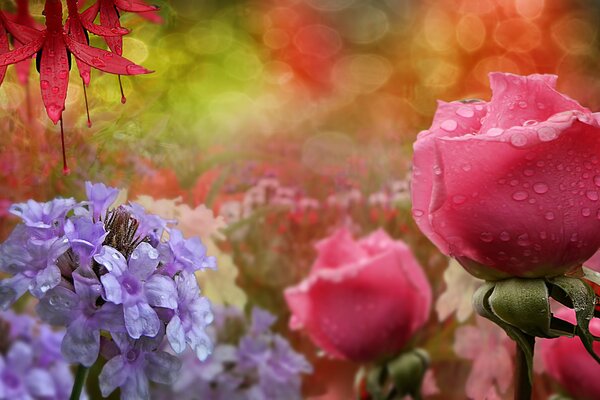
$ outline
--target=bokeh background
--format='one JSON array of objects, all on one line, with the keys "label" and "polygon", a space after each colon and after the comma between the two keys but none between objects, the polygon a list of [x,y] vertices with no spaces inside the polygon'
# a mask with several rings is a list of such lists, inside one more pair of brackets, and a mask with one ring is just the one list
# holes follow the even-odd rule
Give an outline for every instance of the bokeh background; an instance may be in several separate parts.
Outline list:
[{"label": "bokeh background", "polygon": [[[306,396],[322,394],[335,381],[340,399],[349,398],[356,364],[323,358],[304,336],[287,331],[288,314],[281,291],[305,277],[314,258],[313,244],[341,225],[350,225],[358,236],[383,226],[392,236],[408,241],[431,279],[436,296],[445,290],[442,274],[448,263],[416,229],[409,213],[407,177],[415,134],[429,126],[438,100],[489,98],[488,72],[501,71],[521,74],[550,73],[559,75],[558,89],[594,111],[600,108],[600,49],[599,34],[600,2],[581,0],[231,0],[153,1],[161,6],[162,24],[153,24],[134,15],[123,15],[122,23],[133,31],[124,40],[124,56],[156,72],[150,75],[122,78],[127,101],[122,105],[117,78],[94,71],[88,94],[93,127],[87,128],[81,79],[72,73],[64,119],[70,176],[62,176],[59,130],[48,121],[42,106],[34,68],[29,87],[20,86],[11,67],[0,90],[0,239],[4,239],[17,221],[6,213],[11,202],[32,198],[45,201],[57,195],[82,197],[84,180],[100,181],[127,189],[131,199],[144,194],[159,199],[179,198],[192,208],[204,204],[229,223],[217,249],[231,257],[237,286],[243,288],[247,298],[242,304],[258,304],[279,316],[277,328],[312,360],[317,372],[305,380]],[[441,399],[464,398],[463,386],[472,365],[452,351],[457,322],[451,319],[441,323],[433,312],[428,327],[420,336],[432,355]],[[555,386],[544,380],[538,385],[540,399]],[[32,3],[32,13],[41,21],[42,3]],[[92,43],[102,47],[102,40],[92,37]],[[1,7],[12,8],[8,0]]]}]

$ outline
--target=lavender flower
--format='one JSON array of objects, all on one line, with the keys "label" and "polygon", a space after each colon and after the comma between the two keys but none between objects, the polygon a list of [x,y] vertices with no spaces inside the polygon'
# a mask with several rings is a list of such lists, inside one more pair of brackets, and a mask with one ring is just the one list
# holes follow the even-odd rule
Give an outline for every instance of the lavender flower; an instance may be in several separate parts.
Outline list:
[{"label": "lavender flower", "polygon": [[159,262],[158,257],[158,251],[149,244],[142,241],[133,251],[127,263],[122,254],[112,247],[104,246],[101,252],[94,257],[95,261],[104,266],[108,272],[101,276],[105,300],[114,304],[123,304],[125,324],[129,334],[133,339],[138,339],[143,335],[152,337],[157,336],[161,323],[156,312],[151,306],[162,307],[172,309],[177,307],[177,292],[172,278],[161,274],[155,274]]},{"label": "lavender flower", "polygon": [[274,316],[263,310],[256,308],[252,311],[251,321],[246,321],[240,310],[231,307],[216,309],[216,325],[210,332],[212,338],[217,343],[211,356],[202,364],[191,350],[183,355],[183,366],[177,380],[170,387],[159,387],[153,397],[158,400],[175,398],[179,400],[196,399],[211,400],[300,399],[301,374],[311,372],[312,368],[301,354],[295,352],[285,338],[272,332],[271,327],[275,320]]},{"label": "lavender flower", "polygon": [[181,367],[181,360],[170,354],[157,349],[162,339],[162,334],[152,338],[145,338],[136,341],[123,334],[115,334],[113,339],[120,353],[109,360],[105,365],[99,376],[100,388],[103,396],[107,396],[119,386],[121,390],[121,396],[125,399],[142,399],[149,398],[149,380],[159,383],[168,384],[174,381],[177,373]]},{"label": "lavender flower", "polygon": [[114,202],[118,196],[119,192],[118,189],[108,187],[102,183],[98,183],[94,184],[90,182],[85,183],[86,194],[89,200],[90,208],[94,220],[98,220],[105,214],[108,209]]},{"label": "lavender flower", "polygon": [[[122,399],[149,398],[148,380],[167,384],[174,379],[180,364],[178,358],[161,350],[168,342],[176,353],[182,353],[188,344],[198,358],[205,359],[211,352],[211,341],[205,330],[213,318],[208,300],[202,297],[193,271],[216,266],[214,257],[208,257],[201,241],[196,238],[187,239],[167,221],[155,215],[147,214],[141,206],[133,203],[109,210],[119,191],[101,184],[86,183],[87,201],[77,203],[72,199],[58,199],[46,203],[28,202],[11,206],[11,212],[23,219],[4,244],[0,244],[0,270],[10,276],[0,280],[0,306],[7,308],[27,291],[39,299],[36,310],[42,319],[51,324],[66,327],[66,332],[54,346],[54,351],[60,347],[63,355],[68,361],[90,367],[101,355],[108,359],[100,378],[102,392],[105,396],[120,386]],[[19,390],[40,391],[40,396],[53,397],[53,393],[41,391],[51,387],[47,368],[30,373],[37,377],[33,383],[19,383]],[[41,363],[48,366],[55,357],[51,349],[46,349],[47,359]],[[0,368],[2,375],[10,373],[3,358]],[[27,358],[21,354],[22,370],[28,369]]]},{"label": "lavender flower", "polygon": [[25,315],[17,315],[10,312],[2,312],[0,316],[0,386],[0,399],[24,399],[41,398],[50,400],[55,399],[67,399],[73,384],[73,377],[67,363],[55,349],[62,338],[63,333],[53,331],[46,326]]}]

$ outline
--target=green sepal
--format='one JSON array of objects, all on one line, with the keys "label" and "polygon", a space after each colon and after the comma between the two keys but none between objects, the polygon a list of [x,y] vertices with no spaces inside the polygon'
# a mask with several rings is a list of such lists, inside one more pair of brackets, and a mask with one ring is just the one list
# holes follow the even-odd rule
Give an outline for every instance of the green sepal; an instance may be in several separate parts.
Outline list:
[{"label": "green sepal", "polygon": [[594,317],[595,301],[595,294],[592,288],[580,279],[563,276],[554,278],[548,280],[549,284],[558,288],[566,294],[571,302],[576,315],[577,325],[575,332],[579,337],[588,352],[600,364],[600,357],[594,352],[593,347],[594,336],[589,331],[590,320]]},{"label": "green sepal", "polygon": [[370,369],[366,375],[366,388],[368,392],[371,396],[373,400],[385,400],[385,397],[383,387],[385,383],[386,377],[386,370],[384,365],[379,365]]},{"label": "green sepal", "polygon": [[526,279],[514,278],[497,282],[494,289],[489,298],[489,302],[492,312],[506,323],[518,328],[527,334],[539,337],[553,337],[550,333],[550,322],[551,318],[548,289],[544,281],[540,279]]},{"label": "green sepal", "polygon": [[488,300],[495,290],[496,283],[485,282],[481,287],[479,287],[473,296],[473,304],[476,311],[479,315],[493,322],[502,328],[512,340],[514,340],[524,354],[527,365],[529,382],[533,382],[533,362],[534,338],[517,328],[507,323],[494,314]]},{"label": "green sepal", "polygon": [[427,352],[421,349],[416,349],[402,354],[398,357],[387,364],[388,373],[394,386],[395,395],[401,398],[409,394],[415,400],[421,400],[421,388],[424,377],[430,361]]}]

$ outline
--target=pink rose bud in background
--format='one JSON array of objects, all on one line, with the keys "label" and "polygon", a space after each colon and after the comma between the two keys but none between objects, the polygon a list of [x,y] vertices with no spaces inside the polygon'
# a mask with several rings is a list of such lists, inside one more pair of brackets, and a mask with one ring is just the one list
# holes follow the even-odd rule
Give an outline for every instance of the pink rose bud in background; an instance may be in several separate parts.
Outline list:
[{"label": "pink rose bud in background", "polygon": [[557,76],[549,75],[520,76],[493,72],[490,76],[492,98],[489,103],[483,101],[439,103],[431,128],[420,133],[414,145],[414,164],[412,180],[413,215],[419,227],[442,252],[456,258],[472,275],[490,280],[512,277],[537,277],[561,275],[590,258],[600,246],[600,128],[596,116],[573,100],[555,90]]},{"label": "pink rose bud in background", "polygon": [[428,318],[431,302],[431,289],[424,273],[409,249],[403,242],[392,240],[383,230],[379,230],[356,242],[347,229],[340,229],[317,245],[318,255],[308,278],[296,286],[285,290],[285,297],[292,314],[290,325],[293,329],[305,329],[313,342],[331,356],[361,362],[372,361],[382,357],[396,355]]},{"label": "pink rose bud in background", "polygon": [[[593,400],[600,399],[600,365],[592,358],[578,338],[561,337],[554,339],[547,339],[539,341],[538,348],[546,373],[558,382],[568,393],[573,398],[579,400]],[[575,324],[575,316],[572,310],[565,308],[556,313],[557,317]],[[595,318],[590,321],[590,332],[595,335],[600,335],[600,320]],[[600,342],[595,342],[593,346],[596,353],[600,352]]]}]

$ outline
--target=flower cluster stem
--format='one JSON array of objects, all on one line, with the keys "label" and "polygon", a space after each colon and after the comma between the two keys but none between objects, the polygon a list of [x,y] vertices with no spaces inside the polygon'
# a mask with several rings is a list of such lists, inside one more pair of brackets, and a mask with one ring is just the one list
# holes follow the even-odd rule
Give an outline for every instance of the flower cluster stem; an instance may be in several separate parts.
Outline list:
[{"label": "flower cluster stem", "polygon": [[80,364],[78,366],[73,386],[70,397],[70,400],[79,400],[87,377],[88,368]]},{"label": "flower cluster stem", "polygon": [[[532,383],[530,377],[530,372],[527,363],[525,354],[518,344],[516,347],[515,377],[514,400],[530,400],[532,392]],[[532,350],[533,352],[535,341],[535,337],[530,335],[526,335],[528,341],[530,341]]]}]

